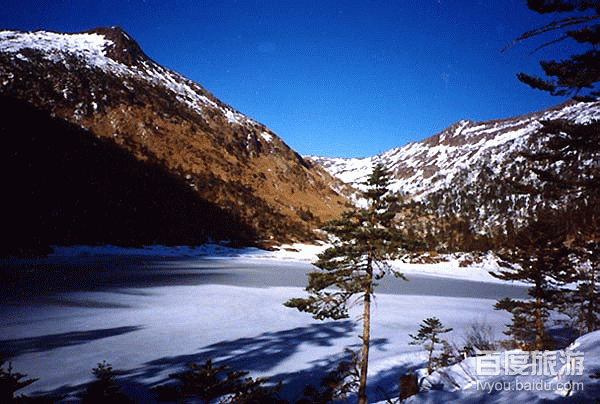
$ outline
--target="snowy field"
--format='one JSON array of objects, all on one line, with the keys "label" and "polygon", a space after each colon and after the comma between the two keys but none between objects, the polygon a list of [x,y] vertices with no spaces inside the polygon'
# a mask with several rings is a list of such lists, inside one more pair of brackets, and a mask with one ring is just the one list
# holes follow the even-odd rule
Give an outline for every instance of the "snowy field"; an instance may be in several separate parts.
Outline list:
[{"label": "snowy field", "polygon": [[[350,320],[321,322],[281,304],[288,299],[304,295],[305,274],[320,246],[293,246],[272,252],[250,249],[238,250],[217,246],[195,248],[162,249],[157,247],[124,251],[111,247],[58,249],[49,260],[60,263],[60,267],[46,267],[64,278],[58,281],[49,280],[41,293],[26,289],[19,298],[4,292],[0,312],[2,355],[12,361],[14,370],[40,379],[22,392],[28,394],[38,391],[74,394],[92,379],[91,369],[104,360],[112,364],[128,394],[141,402],[153,402],[145,387],[163,383],[169,374],[183,370],[186,363],[203,363],[207,357],[236,369],[250,371],[252,376],[283,382],[282,397],[298,400],[305,384],[318,385],[321,378],[345,357],[344,348],[358,348],[360,307],[354,307]],[[436,316],[446,325],[455,328],[446,339],[462,346],[466,329],[476,321],[491,325],[499,339],[509,317],[507,313],[492,310],[495,299],[482,296],[471,297],[456,291],[462,285],[473,285],[476,280],[494,295],[504,290],[485,283],[490,262],[463,268],[453,261],[437,264],[400,266],[411,279],[423,274],[437,276],[436,293],[385,290],[377,294],[372,320],[372,346],[369,368],[370,402],[378,402],[397,395],[399,374],[424,367],[425,355],[420,347],[408,345],[409,333],[416,333],[419,323],[427,317]],[[487,391],[482,382],[501,379],[476,377],[474,358],[445,371],[456,383],[446,383],[444,390],[422,393],[406,401],[410,403],[503,403],[508,402],[539,403],[558,398],[562,402],[584,402],[598,392],[598,385],[589,376],[600,370],[600,335],[591,334],[582,338],[574,349],[585,353],[586,367],[583,375],[572,376],[574,381],[585,380],[587,390],[564,397],[566,391]],[[4,261],[2,265],[41,265],[39,261],[28,264]],[[77,263],[72,273],[63,268],[65,262]],[[73,278],[73,274],[87,271],[95,276]],[[430,383],[448,380],[435,373]],[[515,376],[505,376],[502,381],[518,381]],[[522,289],[515,285],[515,294],[522,293]],[[558,378],[545,381],[559,383]]]}]

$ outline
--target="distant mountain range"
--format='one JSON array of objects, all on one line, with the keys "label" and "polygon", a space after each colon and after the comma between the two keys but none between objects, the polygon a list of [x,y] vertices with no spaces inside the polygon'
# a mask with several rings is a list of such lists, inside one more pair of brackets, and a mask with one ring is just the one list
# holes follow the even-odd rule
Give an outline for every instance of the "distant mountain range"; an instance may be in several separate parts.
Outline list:
[{"label": "distant mountain range", "polygon": [[305,158],[321,165],[329,172],[347,183],[356,184],[363,183],[375,164],[384,163],[392,172],[394,177],[392,188],[416,198],[421,198],[431,193],[454,184],[457,176],[463,171],[486,162],[497,168],[510,163],[516,155],[528,147],[530,139],[541,127],[541,121],[564,119],[579,123],[589,122],[600,119],[600,102],[581,102],[569,101],[564,104],[545,110],[513,118],[483,122],[463,120],[457,122],[437,134],[418,142],[414,142],[371,157],[363,158],[336,158],[316,156],[305,156]]},{"label": "distant mountain range", "polygon": [[[512,194],[506,184],[525,181],[535,188],[538,178],[524,162],[523,151],[540,151],[539,132],[543,121],[562,119],[582,123],[600,119],[600,102],[568,102],[550,109],[513,118],[485,122],[459,121],[432,137],[367,158],[349,159],[310,156],[301,157],[271,130],[220,101],[200,85],[152,61],[129,35],[116,26],[72,34],[45,32],[0,31],[0,134],[7,147],[3,147],[5,195],[9,195],[10,207],[5,212],[5,233],[13,235],[10,249],[25,254],[51,244],[98,243],[134,244],[195,244],[218,239],[238,240],[243,243],[269,243],[313,240],[319,224],[338,215],[350,205],[375,163],[384,163],[393,174],[392,188],[413,202],[427,205],[428,214],[467,220],[473,231],[481,235],[504,231],[508,225],[523,223],[540,202],[535,196]],[[581,161],[579,166],[597,169],[600,156],[592,155]],[[556,166],[559,175],[576,168]]]},{"label": "distant mountain range", "polygon": [[[459,121],[439,133],[424,140],[393,149],[372,157],[351,159],[305,156],[306,160],[322,166],[333,175],[346,182],[360,186],[376,163],[384,163],[393,174],[392,188],[405,195],[409,200],[421,202],[429,207],[429,211],[443,217],[461,217],[471,224],[472,230],[480,234],[491,234],[506,231],[507,227],[518,226],[526,222],[541,204],[539,195],[515,194],[511,188],[514,183],[527,183],[531,188],[540,185],[538,176],[526,163],[524,153],[543,152],[543,142],[539,142],[539,133],[543,121],[564,120],[576,123],[588,123],[600,119],[600,102],[583,102],[569,101],[561,105],[546,110],[512,118],[485,122]],[[596,153],[581,158],[576,167],[555,165],[556,174],[565,178],[577,174],[569,171],[586,170],[596,170],[596,177],[600,177],[600,156]]]}]

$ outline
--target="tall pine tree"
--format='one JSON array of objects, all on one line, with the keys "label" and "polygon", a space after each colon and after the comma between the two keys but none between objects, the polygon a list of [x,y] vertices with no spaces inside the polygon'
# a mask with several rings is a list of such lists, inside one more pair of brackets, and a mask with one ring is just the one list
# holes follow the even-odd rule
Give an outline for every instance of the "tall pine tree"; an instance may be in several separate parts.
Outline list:
[{"label": "tall pine tree", "polygon": [[529,350],[542,350],[551,348],[551,339],[546,332],[546,323],[551,311],[557,308],[561,301],[560,289],[563,285],[568,269],[563,265],[565,233],[560,231],[563,226],[557,223],[559,218],[551,216],[542,216],[518,232],[512,245],[508,248],[497,253],[503,269],[489,273],[494,277],[509,281],[519,281],[531,285],[528,290],[529,299],[517,299],[505,298],[498,301],[494,308],[498,310],[506,310],[512,314],[512,319],[505,334],[512,336],[514,340]]},{"label": "tall pine tree", "polygon": [[[546,272],[543,278],[565,283],[578,283],[577,288],[562,291],[560,298],[556,297],[552,306],[556,308],[557,302],[563,301],[563,307],[575,312],[575,320],[583,329],[592,330],[598,328],[596,307],[598,296],[597,276],[598,260],[596,253],[600,248],[600,121],[581,119],[577,122],[562,120],[545,121],[536,135],[532,137],[530,147],[534,151],[523,153],[532,171],[539,178],[539,185],[528,191],[538,197],[546,207],[552,207],[552,216],[563,218],[547,230],[548,234],[538,241],[537,247],[526,243],[513,249],[513,257],[531,274]],[[533,88],[547,92],[555,96],[572,96],[581,101],[596,101],[600,93],[600,52],[598,48],[600,41],[600,4],[596,1],[568,0],[527,0],[527,7],[538,13],[561,13],[566,16],[536,29],[523,33],[515,42],[537,36],[559,33],[559,37],[544,43],[542,48],[564,41],[575,41],[583,51],[558,61],[540,61],[545,77],[541,78],[522,73],[517,74],[518,79]],[[534,325],[527,319],[532,312],[521,306],[506,301],[499,306],[513,311],[513,324],[520,321],[524,328]],[[545,280],[532,277],[529,282],[535,284],[529,291],[536,295],[533,313],[543,314],[544,310],[540,302],[544,300]],[[539,322],[534,326],[536,345],[542,336]],[[532,228],[539,227],[539,218],[532,217]],[[542,262],[552,262],[553,269],[540,267]],[[577,270],[573,269],[574,262],[586,263]],[[504,279],[515,279],[504,272]],[[548,243],[554,244],[551,249],[546,248]]]},{"label": "tall pine tree", "polygon": [[[527,7],[538,13],[567,13],[566,17],[556,20],[536,29],[523,33],[515,42],[554,32],[561,33],[557,39],[548,41],[543,46],[548,46],[561,41],[571,40],[579,43],[585,52],[570,56],[560,61],[539,61],[546,77],[542,78],[529,75],[525,73],[518,73],[517,78],[534,89],[545,91],[554,96],[574,96],[578,100],[597,101],[600,94],[600,51],[598,47],[600,43],[600,3],[596,1],[570,0],[527,0]],[[600,121],[583,119],[578,122],[571,122],[562,119],[541,122],[542,127],[532,141],[531,147],[539,151],[524,154],[534,166],[533,171],[552,188],[582,195],[587,199],[593,198],[594,206],[600,201],[600,167],[598,163],[600,156]],[[594,210],[593,225],[598,225],[598,211]]]},{"label": "tall pine tree", "polygon": [[312,314],[315,319],[341,319],[349,317],[348,308],[352,298],[358,294],[363,307],[362,322],[362,345],[359,362],[358,404],[368,403],[366,391],[370,337],[371,303],[377,281],[389,274],[406,279],[404,275],[392,269],[388,262],[404,250],[416,246],[408,241],[400,230],[394,225],[395,209],[399,199],[392,195],[389,188],[390,180],[389,174],[383,165],[379,163],[373,170],[366,182],[367,190],[362,194],[368,203],[367,207],[359,208],[343,213],[341,219],[332,221],[323,228],[333,236],[333,245],[322,253],[314,264],[320,270],[309,273],[307,289],[309,297],[291,299],[284,304]]},{"label": "tall pine tree", "polygon": [[[585,119],[573,122],[560,119],[541,122],[542,127],[533,138],[530,147],[538,151],[524,154],[533,166],[533,170],[544,183],[546,194],[552,190],[575,195],[570,200],[580,202],[573,206],[575,212],[586,218],[585,227],[598,229],[600,225],[599,203],[600,197],[600,121]],[[556,20],[536,29],[523,33],[515,42],[529,38],[554,32],[560,32],[560,38],[546,42],[543,47],[562,41],[569,40],[575,41],[588,51],[570,56],[560,61],[539,61],[547,78],[541,78],[522,73],[517,74],[518,79],[533,88],[544,91],[556,96],[574,96],[580,100],[597,101],[600,94],[600,23],[600,3],[596,1],[570,0],[527,0],[528,7],[538,13],[566,13],[567,17]]]}]

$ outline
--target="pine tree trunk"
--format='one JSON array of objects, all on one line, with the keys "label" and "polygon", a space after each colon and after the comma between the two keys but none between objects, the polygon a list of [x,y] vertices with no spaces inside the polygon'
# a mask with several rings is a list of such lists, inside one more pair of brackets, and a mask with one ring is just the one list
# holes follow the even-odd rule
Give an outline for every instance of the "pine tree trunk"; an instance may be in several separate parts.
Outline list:
[{"label": "pine tree trunk", "polygon": [[544,321],[541,310],[541,298],[537,296],[536,301],[536,306],[534,314],[535,316],[535,326],[536,330],[535,343],[534,350],[539,351],[543,351],[545,347],[544,346],[544,339],[545,330]]},{"label": "pine tree trunk", "polygon": [[368,404],[368,400],[366,392],[368,363],[370,339],[370,309],[372,289],[372,271],[371,260],[369,259],[367,266],[367,284],[365,287],[365,293],[363,303],[363,326],[362,345],[359,380],[358,404]]},{"label": "pine tree trunk", "polygon": [[536,268],[536,274],[535,289],[534,294],[536,301],[534,312],[535,326],[535,333],[534,350],[539,351],[544,350],[545,330],[544,318],[542,311],[542,275],[540,269]]},{"label": "pine tree trunk", "polygon": [[435,332],[432,336],[431,341],[431,345],[429,348],[428,359],[427,366],[427,370],[428,374],[431,374],[433,369],[432,368],[433,353],[434,347],[434,343],[436,335]]},{"label": "pine tree trunk", "polygon": [[589,290],[590,290],[587,307],[586,320],[586,325],[588,333],[595,331],[596,327],[597,319],[596,321],[595,306],[596,303],[594,298],[596,289],[595,280],[596,274],[593,268],[591,272],[590,282],[590,286]]}]

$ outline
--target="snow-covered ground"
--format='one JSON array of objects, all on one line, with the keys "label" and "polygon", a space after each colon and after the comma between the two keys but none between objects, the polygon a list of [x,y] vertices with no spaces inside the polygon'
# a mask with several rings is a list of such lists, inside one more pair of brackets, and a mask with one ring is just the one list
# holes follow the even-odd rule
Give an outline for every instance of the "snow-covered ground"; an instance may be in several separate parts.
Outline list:
[{"label": "snow-covered ground", "polygon": [[453,366],[436,371],[425,379],[424,385],[439,384],[439,390],[431,390],[413,397],[404,402],[409,404],[442,403],[465,404],[496,404],[513,403],[517,404],[568,403],[578,404],[599,402],[600,394],[600,330],[578,338],[564,350],[539,352],[525,352],[518,350],[508,351],[469,358]]},{"label": "snow-covered ground", "polygon": [[[183,369],[187,362],[201,363],[208,358],[274,381],[284,381],[282,395],[295,399],[307,383],[318,384],[321,377],[345,357],[344,349],[358,347],[360,307],[353,307],[350,320],[321,322],[281,304],[287,299],[304,295],[303,287],[292,286],[241,286],[190,277],[190,282],[157,282],[136,286],[136,282],[83,291],[66,291],[32,299],[31,304],[0,304],[2,353],[12,361],[14,370],[40,379],[22,392],[49,391],[75,392],[92,379],[91,369],[104,359],[121,372],[120,378],[130,395],[146,394],[139,402],[149,402],[146,386],[164,382],[169,374]],[[409,333],[415,334],[422,319],[436,315],[445,325],[455,328],[447,339],[459,346],[463,343],[465,331],[473,322],[482,322],[492,326],[497,337],[502,338],[503,325],[510,319],[507,313],[492,310],[495,299],[479,298],[379,293],[376,298],[372,321],[372,346],[369,370],[370,402],[384,402],[385,394],[396,397],[399,374],[424,367],[425,354],[420,347],[408,345]],[[447,383],[443,391],[424,392],[410,399],[408,403],[542,403],[546,398],[581,403],[599,393],[598,385],[589,376],[600,370],[600,333],[583,336],[571,350],[585,354],[584,374],[567,378],[575,382],[585,382],[584,392],[573,391],[568,399],[555,386],[566,377],[501,376],[487,377],[477,376],[476,359],[470,358],[445,372],[455,383]],[[288,246],[277,251],[267,252],[255,249],[238,250],[215,245],[196,248],[149,248],[125,251],[112,247],[78,247],[56,250],[54,257],[118,257],[122,254],[186,258],[170,268],[183,276],[191,262],[207,262],[194,269],[197,273],[214,276],[230,271],[249,271],[259,277],[262,263],[265,271],[290,271],[301,276],[322,246]],[[443,275],[484,280],[485,264],[465,269],[450,262],[402,268],[407,274],[422,272],[434,273],[437,267]],[[514,388],[540,380],[555,385],[547,391],[504,391],[497,382],[513,384]],[[433,384],[442,380],[437,372],[430,377]]]}]

